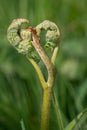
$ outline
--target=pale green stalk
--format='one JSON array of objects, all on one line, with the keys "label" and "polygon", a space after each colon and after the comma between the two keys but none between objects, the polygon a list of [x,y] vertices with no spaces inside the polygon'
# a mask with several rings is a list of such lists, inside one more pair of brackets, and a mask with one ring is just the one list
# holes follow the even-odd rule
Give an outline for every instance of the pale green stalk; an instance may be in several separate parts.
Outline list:
[{"label": "pale green stalk", "polygon": [[[57,115],[57,116],[59,127],[60,130],[64,130],[63,122],[61,113],[58,102],[56,96],[55,92],[53,90],[53,100],[55,108]],[[54,50],[51,60],[54,65],[55,61],[59,48],[57,46]]]}]

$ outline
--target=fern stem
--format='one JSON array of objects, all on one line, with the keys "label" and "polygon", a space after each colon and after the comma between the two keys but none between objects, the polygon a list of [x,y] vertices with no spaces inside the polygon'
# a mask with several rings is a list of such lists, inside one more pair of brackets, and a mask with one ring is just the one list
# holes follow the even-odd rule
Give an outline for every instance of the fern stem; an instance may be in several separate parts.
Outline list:
[{"label": "fern stem", "polygon": [[49,125],[50,111],[51,100],[52,94],[52,89],[49,87],[47,87],[44,91],[43,98],[42,111],[42,115],[41,126],[41,130],[48,130]]},{"label": "fern stem", "polygon": [[42,73],[42,72],[37,64],[34,60],[29,58],[28,56],[27,59],[31,62],[37,73],[40,80],[41,84],[44,90],[47,86],[47,84]]}]

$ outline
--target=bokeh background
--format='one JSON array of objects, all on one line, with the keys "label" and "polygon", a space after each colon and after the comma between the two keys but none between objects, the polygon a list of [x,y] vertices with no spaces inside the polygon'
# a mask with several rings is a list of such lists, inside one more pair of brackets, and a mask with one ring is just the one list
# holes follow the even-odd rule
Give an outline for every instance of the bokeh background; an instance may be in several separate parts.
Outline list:
[{"label": "bokeh background", "polygon": [[[0,0],[0,130],[21,130],[21,121],[23,119],[26,130],[38,130],[40,127],[40,118],[42,99],[42,91],[38,77],[33,67],[32,66],[23,55],[17,53],[17,51],[8,43],[6,35],[7,35],[7,29],[12,20],[18,18],[25,18],[30,20],[30,25],[35,26],[41,22],[46,19],[50,20],[56,23],[59,27],[61,31],[61,40],[60,49],[57,57],[56,64],[57,75],[56,78],[54,90],[59,103],[65,126],[80,112],[87,107],[87,0],[42,0]],[[51,109],[50,130],[58,130],[58,122],[55,109],[53,103],[52,104]],[[81,130],[87,130],[82,128]]]}]

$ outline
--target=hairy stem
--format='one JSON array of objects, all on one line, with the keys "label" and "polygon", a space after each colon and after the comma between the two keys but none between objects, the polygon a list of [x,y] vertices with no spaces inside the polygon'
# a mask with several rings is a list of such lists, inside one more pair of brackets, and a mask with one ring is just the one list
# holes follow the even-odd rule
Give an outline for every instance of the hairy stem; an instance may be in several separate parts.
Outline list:
[{"label": "hairy stem", "polygon": [[59,49],[59,47],[56,47],[54,50],[51,60],[51,61],[54,65],[56,57]]},{"label": "hairy stem", "polygon": [[49,125],[50,113],[50,107],[51,103],[52,91],[51,87],[47,87],[44,91],[43,98],[42,111],[42,119],[41,126],[41,130],[48,130],[49,129]]},{"label": "hairy stem", "polygon": [[48,73],[48,85],[51,84],[52,84],[52,86],[49,87],[52,87],[53,85],[54,81],[55,77],[54,79],[55,75],[55,70],[54,66],[45,52],[41,46],[39,38],[36,33],[36,32],[37,31],[32,28],[30,28],[32,32],[33,40],[35,42],[32,43],[35,48],[40,56],[42,60],[46,66]]},{"label": "hairy stem", "polygon": [[32,43],[35,48],[40,56],[42,60],[46,66],[48,73],[48,75],[47,86],[42,88],[45,88],[43,93],[43,97],[42,112],[41,126],[41,130],[48,130],[49,128],[50,111],[50,107],[52,94],[51,95],[52,91],[52,90],[55,78],[55,71],[53,63],[50,61],[49,57],[48,57],[43,49],[40,44],[39,38],[36,33],[36,31],[32,28],[30,28],[32,33],[33,39],[34,42]]},{"label": "hairy stem", "polygon": [[[54,105],[57,115],[57,116],[59,127],[60,130],[63,130],[64,128],[62,117],[61,112],[59,106],[59,104],[57,100],[55,92],[53,90],[53,99]],[[56,56],[58,52],[59,48],[57,46],[54,50],[51,60],[54,65],[56,57]]]},{"label": "hairy stem", "polygon": [[32,59],[31,60],[28,56],[27,59],[31,62],[35,69],[39,77],[41,84],[43,88],[43,89],[47,88],[47,84],[41,71],[39,67],[36,62]]},{"label": "hairy stem", "polygon": [[34,60],[27,57],[27,59],[31,62],[35,69],[38,75],[42,86],[44,90],[43,93],[43,101],[42,108],[41,123],[41,130],[48,130],[49,125],[50,111],[51,100],[52,92],[52,88],[49,86],[48,88],[48,84],[45,82],[44,77],[39,67]]}]

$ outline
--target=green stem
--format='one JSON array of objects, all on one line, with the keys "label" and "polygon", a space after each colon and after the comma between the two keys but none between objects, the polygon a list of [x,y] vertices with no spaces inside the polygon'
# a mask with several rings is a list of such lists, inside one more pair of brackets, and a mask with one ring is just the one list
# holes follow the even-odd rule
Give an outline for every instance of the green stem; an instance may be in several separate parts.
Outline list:
[{"label": "green stem", "polygon": [[59,49],[59,47],[56,47],[54,50],[53,54],[51,58],[51,61],[54,65],[56,57]]},{"label": "green stem", "polygon": [[50,110],[50,106],[51,100],[50,102],[51,98],[51,92],[52,88],[48,87],[48,84],[45,82],[44,77],[39,67],[36,62],[32,59],[31,60],[28,56],[27,59],[31,62],[35,69],[38,75],[42,86],[44,91],[43,98],[42,111],[42,113],[41,117],[42,115],[41,124],[41,130],[48,130],[49,123],[49,119],[50,115],[49,117]]},{"label": "green stem", "polygon": [[50,112],[50,108],[52,93],[52,87],[48,86],[47,82],[45,82],[44,77],[39,67],[34,60],[29,58],[28,56],[27,59],[31,62],[35,69],[38,75],[42,86],[44,91],[43,94],[43,100],[42,109],[42,113],[41,117],[42,115],[41,120],[41,130],[48,130],[49,124]]},{"label": "green stem", "polygon": [[42,72],[36,62],[32,59],[30,59],[27,55],[27,59],[31,62],[37,73],[40,80],[41,84],[43,88],[43,89],[47,88],[47,84],[42,73]]},{"label": "green stem", "polygon": [[32,42],[33,45],[37,51],[45,65],[47,69],[48,73],[48,79],[45,85],[46,87],[43,86],[43,83],[42,85],[44,89],[43,101],[42,108],[42,113],[41,126],[41,130],[48,130],[49,126],[50,112],[50,108],[52,93],[51,95],[52,91],[55,78],[55,71],[53,63],[50,61],[49,57],[48,57],[43,49],[40,44],[39,37],[37,35],[35,30],[31,28],[33,39],[34,42]]},{"label": "green stem", "polygon": [[43,98],[42,111],[42,118],[41,122],[42,120],[41,125],[41,130],[48,130],[49,129],[49,125],[50,113],[51,97],[52,97],[52,88],[48,87],[45,89],[44,90]]},{"label": "green stem", "polygon": [[[50,87],[54,86],[53,85],[54,81],[55,77],[54,79],[55,75],[55,69],[53,63],[52,63],[47,55],[44,50],[41,46],[39,38],[36,33],[36,29],[35,31],[32,27],[31,29],[32,33],[33,41],[32,43],[35,48],[40,56],[46,67],[48,72],[48,81],[47,81],[49,86],[50,84],[51,86]],[[52,84],[52,85],[51,85],[51,84]]]},{"label": "green stem", "polygon": [[[57,115],[58,123],[59,125],[59,129],[62,130],[64,129],[62,117],[61,113],[57,99],[54,91],[53,92],[53,100],[55,108]],[[59,47],[56,47],[54,50],[51,60],[51,61],[54,65],[56,57],[59,49]]]}]

